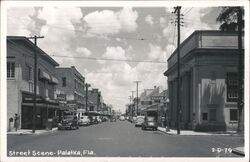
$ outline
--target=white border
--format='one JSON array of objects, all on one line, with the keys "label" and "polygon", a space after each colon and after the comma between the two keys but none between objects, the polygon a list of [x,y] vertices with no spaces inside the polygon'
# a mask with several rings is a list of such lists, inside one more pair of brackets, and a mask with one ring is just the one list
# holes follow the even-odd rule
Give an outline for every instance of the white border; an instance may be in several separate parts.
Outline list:
[{"label": "white border", "polygon": [[[1,161],[17,161],[21,162],[34,161],[96,161],[103,161],[107,162],[112,161],[130,161],[147,162],[156,161],[160,162],[167,161],[171,161],[175,162],[184,161],[188,162],[191,161],[199,161],[203,160],[208,161],[223,161],[236,162],[249,161],[249,94],[249,29],[249,1],[232,1],[222,0],[220,1],[1,1],[1,53],[0,60],[1,70],[0,74],[1,92],[0,99],[1,107],[1,121],[0,125],[1,131],[1,145],[0,149],[1,155]],[[245,7],[245,111],[245,157],[243,158],[179,158],[112,158],[103,158],[99,157],[95,158],[75,158],[71,157],[67,158],[63,158],[31,157],[26,158],[24,157],[7,157],[7,137],[6,133],[7,131],[6,118],[7,114],[6,83],[6,49],[6,45],[7,23],[7,18],[6,13],[8,7],[25,7],[44,6],[73,7],[81,6],[84,7],[124,7],[122,6],[131,7],[173,7],[178,5],[188,7],[207,7],[230,6],[238,6],[240,5]]]}]

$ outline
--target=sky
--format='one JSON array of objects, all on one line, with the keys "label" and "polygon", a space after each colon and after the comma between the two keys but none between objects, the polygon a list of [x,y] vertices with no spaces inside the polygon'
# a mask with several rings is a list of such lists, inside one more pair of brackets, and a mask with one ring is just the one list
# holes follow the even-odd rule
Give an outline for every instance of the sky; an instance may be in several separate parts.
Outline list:
[{"label": "sky", "polygon": [[[150,89],[156,86],[160,86],[164,89],[167,89],[167,79],[163,74],[167,69],[167,59],[176,48],[177,36],[177,28],[173,22],[176,18],[175,14],[171,13],[175,9],[162,7],[67,7],[11,7],[7,9],[7,35],[16,36],[27,36],[40,35],[45,37],[38,40],[38,46],[59,63],[61,67],[66,67],[75,66],[80,73],[84,76],[87,83],[90,83],[92,88],[98,88],[101,92],[105,103],[111,104],[115,110],[125,111],[126,106],[129,102],[129,97],[132,91],[136,91],[136,85],[134,81],[142,81],[139,85],[139,95],[145,89]],[[219,24],[215,21],[221,9],[217,7],[204,8],[190,7],[181,7],[184,22],[181,28],[181,42],[196,30],[219,30]]]}]

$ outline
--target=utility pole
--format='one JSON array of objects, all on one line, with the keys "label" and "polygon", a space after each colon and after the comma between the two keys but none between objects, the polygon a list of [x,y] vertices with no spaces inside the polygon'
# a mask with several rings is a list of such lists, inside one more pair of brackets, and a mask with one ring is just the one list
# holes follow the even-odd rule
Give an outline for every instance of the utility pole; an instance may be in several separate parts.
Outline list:
[{"label": "utility pole", "polygon": [[178,36],[177,43],[177,134],[180,134],[180,115],[181,111],[180,104],[180,14],[181,6],[178,6],[174,8],[176,10],[173,12],[177,14],[177,30],[178,34],[177,38]]},{"label": "utility pole", "polygon": [[34,51],[34,88],[33,103],[33,108],[32,123],[32,132],[35,133],[36,127],[36,105],[37,91],[36,86],[37,88],[37,50],[36,52],[37,48],[37,39],[44,38],[44,36],[36,36],[36,35],[32,37],[26,37],[29,39],[33,39],[34,41],[35,48]]},{"label": "utility pole", "polygon": [[238,29],[238,102],[237,102],[239,113],[238,125],[237,132],[242,133],[244,132],[244,117],[243,112],[244,104],[243,100],[244,96],[243,92],[244,94],[244,56],[242,52],[242,11],[241,7],[238,7],[237,19]]},{"label": "utility pole", "polygon": [[131,107],[132,107],[134,113],[135,106],[134,103],[134,92],[136,91],[131,91],[132,95],[131,98],[132,96],[131,100],[132,99]]},{"label": "utility pole", "polygon": [[138,101],[139,103],[138,96],[138,84],[142,82],[140,81],[134,81],[136,84],[137,97],[136,101],[137,99],[137,106],[136,111],[136,115],[138,115]]},{"label": "utility pole", "polygon": [[85,84],[86,90],[86,112],[88,112],[88,87],[90,87],[90,84],[85,83],[87,84]]}]

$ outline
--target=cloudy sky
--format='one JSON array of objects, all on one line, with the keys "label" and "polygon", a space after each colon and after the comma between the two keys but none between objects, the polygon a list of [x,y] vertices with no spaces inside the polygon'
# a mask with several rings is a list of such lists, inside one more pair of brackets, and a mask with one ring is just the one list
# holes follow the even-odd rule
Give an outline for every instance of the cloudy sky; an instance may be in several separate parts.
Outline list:
[{"label": "cloudy sky", "polygon": [[[171,23],[177,17],[172,14],[173,8],[149,7],[124,8],[122,7],[98,7],[71,7],[30,7],[26,8],[22,7],[12,7],[7,9],[7,34],[22,36],[41,35],[46,38],[38,40],[38,46],[46,52],[59,63],[61,67],[75,66],[82,74],[86,78],[86,82],[90,83],[93,88],[98,88],[102,93],[105,102],[113,105],[114,109],[124,111],[126,103],[129,103],[129,96],[132,90],[137,90],[134,81],[138,80],[143,81],[139,85],[139,92],[157,86],[162,86],[165,90],[167,87],[167,78],[162,74],[167,68],[167,59],[176,47],[177,34],[175,25]],[[181,10],[184,16],[184,25],[181,29],[181,40],[185,39],[195,30],[211,30],[218,29],[218,25],[215,20],[220,10],[219,8],[197,8],[183,7]]]}]

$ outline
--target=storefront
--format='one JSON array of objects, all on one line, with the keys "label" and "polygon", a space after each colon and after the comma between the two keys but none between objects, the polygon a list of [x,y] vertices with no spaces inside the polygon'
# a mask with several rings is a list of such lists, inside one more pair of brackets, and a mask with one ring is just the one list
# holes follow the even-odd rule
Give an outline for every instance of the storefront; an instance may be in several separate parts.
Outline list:
[{"label": "storefront", "polygon": [[[45,129],[47,125],[48,122],[52,122],[52,126],[56,126],[58,119],[58,115],[59,105],[56,101],[52,100],[46,100],[41,97],[42,96],[37,96],[36,103],[36,129]],[[24,129],[32,129],[33,119],[33,104],[34,100],[33,99],[33,95],[26,92],[23,92],[22,95],[21,116],[21,128]]]}]

